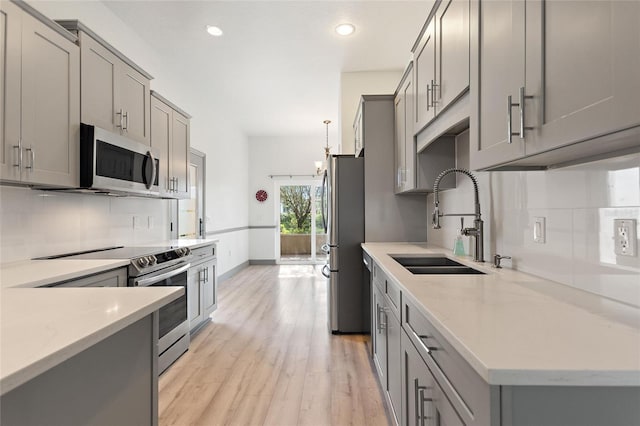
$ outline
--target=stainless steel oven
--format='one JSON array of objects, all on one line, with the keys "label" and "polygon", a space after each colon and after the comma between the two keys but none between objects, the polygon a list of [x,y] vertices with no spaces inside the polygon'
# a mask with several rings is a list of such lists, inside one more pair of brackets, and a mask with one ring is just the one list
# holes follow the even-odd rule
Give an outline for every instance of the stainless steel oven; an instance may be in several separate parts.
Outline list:
[{"label": "stainless steel oven", "polygon": [[190,263],[180,264],[156,272],[136,277],[130,278],[129,282],[130,286],[151,287],[179,286],[184,288],[184,295],[159,309],[159,337],[158,346],[159,358],[158,367],[160,374],[183,353],[187,350],[190,342],[189,323],[187,309],[187,273]]},{"label": "stainless steel oven", "polygon": [[77,259],[126,259],[130,260],[127,273],[128,279],[127,286],[148,287],[176,286],[184,288],[183,295],[159,309],[159,333],[158,350],[159,356],[158,367],[160,374],[187,350],[190,342],[190,333],[187,306],[187,274],[192,256],[190,249],[182,247],[111,247],[107,248],[91,250],[46,257],[40,259],[56,259],[60,258]]}]

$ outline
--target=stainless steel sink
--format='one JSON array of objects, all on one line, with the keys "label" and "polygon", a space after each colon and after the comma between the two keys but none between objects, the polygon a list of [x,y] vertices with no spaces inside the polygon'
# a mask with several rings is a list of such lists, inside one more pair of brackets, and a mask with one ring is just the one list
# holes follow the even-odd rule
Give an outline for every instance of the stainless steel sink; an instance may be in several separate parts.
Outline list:
[{"label": "stainless steel sink", "polygon": [[484,274],[484,273],[473,268],[467,266],[445,257],[437,256],[433,256],[415,257],[398,255],[400,256],[390,256],[412,274]]}]

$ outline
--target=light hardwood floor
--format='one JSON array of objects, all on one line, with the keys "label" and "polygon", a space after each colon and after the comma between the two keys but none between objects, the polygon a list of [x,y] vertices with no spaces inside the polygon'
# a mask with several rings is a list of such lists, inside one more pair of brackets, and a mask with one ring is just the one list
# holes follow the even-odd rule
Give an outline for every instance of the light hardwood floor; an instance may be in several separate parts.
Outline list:
[{"label": "light hardwood floor", "polygon": [[320,272],[320,266],[300,265],[252,266],[219,285],[218,308],[211,321],[193,339],[189,350],[159,378],[159,422],[161,426],[179,425],[388,425],[383,400],[372,369],[365,337],[360,335],[330,335],[327,326],[327,300],[326,281]]}]

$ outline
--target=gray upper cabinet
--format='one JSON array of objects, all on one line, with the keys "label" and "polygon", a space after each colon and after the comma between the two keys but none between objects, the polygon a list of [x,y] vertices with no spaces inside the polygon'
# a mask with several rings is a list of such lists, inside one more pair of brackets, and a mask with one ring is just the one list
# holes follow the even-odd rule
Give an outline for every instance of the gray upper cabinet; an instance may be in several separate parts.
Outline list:
[{"label": "gray upper cabinet", "polygon": [[160,161],[159,180],[161,188],[161,195],[172,198],[190,198],[189,167],[190,135],[190,116],[152,90],[151,105],[151,146],[157,148],[161,154]]},{"label": "gray upper cabinet", "polygon": [[149,145],[150,141],[150,84],[151,76],[132,62],[121,53],[81,23],[73,20],[57,22],[79,37],[81,56],[81,122],[91,124]]},{"label": "gray upper cabinet", "polygon": [[414,140],[413,127],[414,122],[413,81],[413,66],[411,62],[403,77],[397,90],[394,102],[395,108],[395,146],[396,181],[395,192],[399,193],[415,189],[416,185],[415,165],[416,159],[416,148]]},{"label": "gray upper cabinet", "polygon": [[588,1],[561,2],[551,1],[529,2],[513,1],[489,2],[473,2],[472,15],[472,70],[471,166],[476,169],[542,168],[596,156],[613,155],[618,151],[638,146],[637,138],[640,133],[640,45],[640,3],[621,1],[598,2]]},{"label": "gray upper cabinet", "polygon": [[[470,9],[470,0],[443,0],[436,7],[435,11],[426,22],[419,40],[414,46],[413,50],[415,69],[415,109],[416,113],[414,133],[418,133],[438,115],[443,112],[467,91],[469,87]],[[450,126],[457,124],[458,119],[456,114],[456,119]]]},{"label": "gray upper cabinet", "polygon": [[432,87],[435,83],[436,75],[436,58],[435,19],[430,19],[415,50],[413,59],[415,68],[414,73],[415,83],[414,90],[415,110],[415,120],[414,133],[417,133],[435,117],[435,100]]},{"label": "gray upper cabinet", "polygon": [[436,10],[435,18],[437,35],[436,40],[436,78],[433,96],[435,100],[436,115],[445,109],[469,88],[469,72],[470,28],[469,24],[470,6],[470,0],[443,0]]},{"label": "gray upper cabinet", "polygon": [[0,24],[3,36],[0,40],[2,77],[0,83],[3,107],[1,114],[2,159],[0,170],[2,180],[52,186],[72,187],[78,185],[80,104],[79,81],[80,53],[74,37],[26,5],[5,1],[0,6]]}]

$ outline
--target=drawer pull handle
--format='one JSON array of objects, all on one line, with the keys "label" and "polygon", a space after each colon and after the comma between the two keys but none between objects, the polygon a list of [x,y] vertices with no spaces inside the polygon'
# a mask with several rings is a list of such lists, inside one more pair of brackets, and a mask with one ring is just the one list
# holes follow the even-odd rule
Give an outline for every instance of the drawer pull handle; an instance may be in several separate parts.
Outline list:
[{"label": "drawer pull handle", "polygon": [[429,354],[434,351],[438,350],[438,348],[437,347],[433,347],[427,346],[425,342],[423,341],[425,340],[432,337],[424,335],[422,336],[417,334],[413,328],[409,326],[409,328],[411,332],[415,337],[420,344],[423,349]]}]

